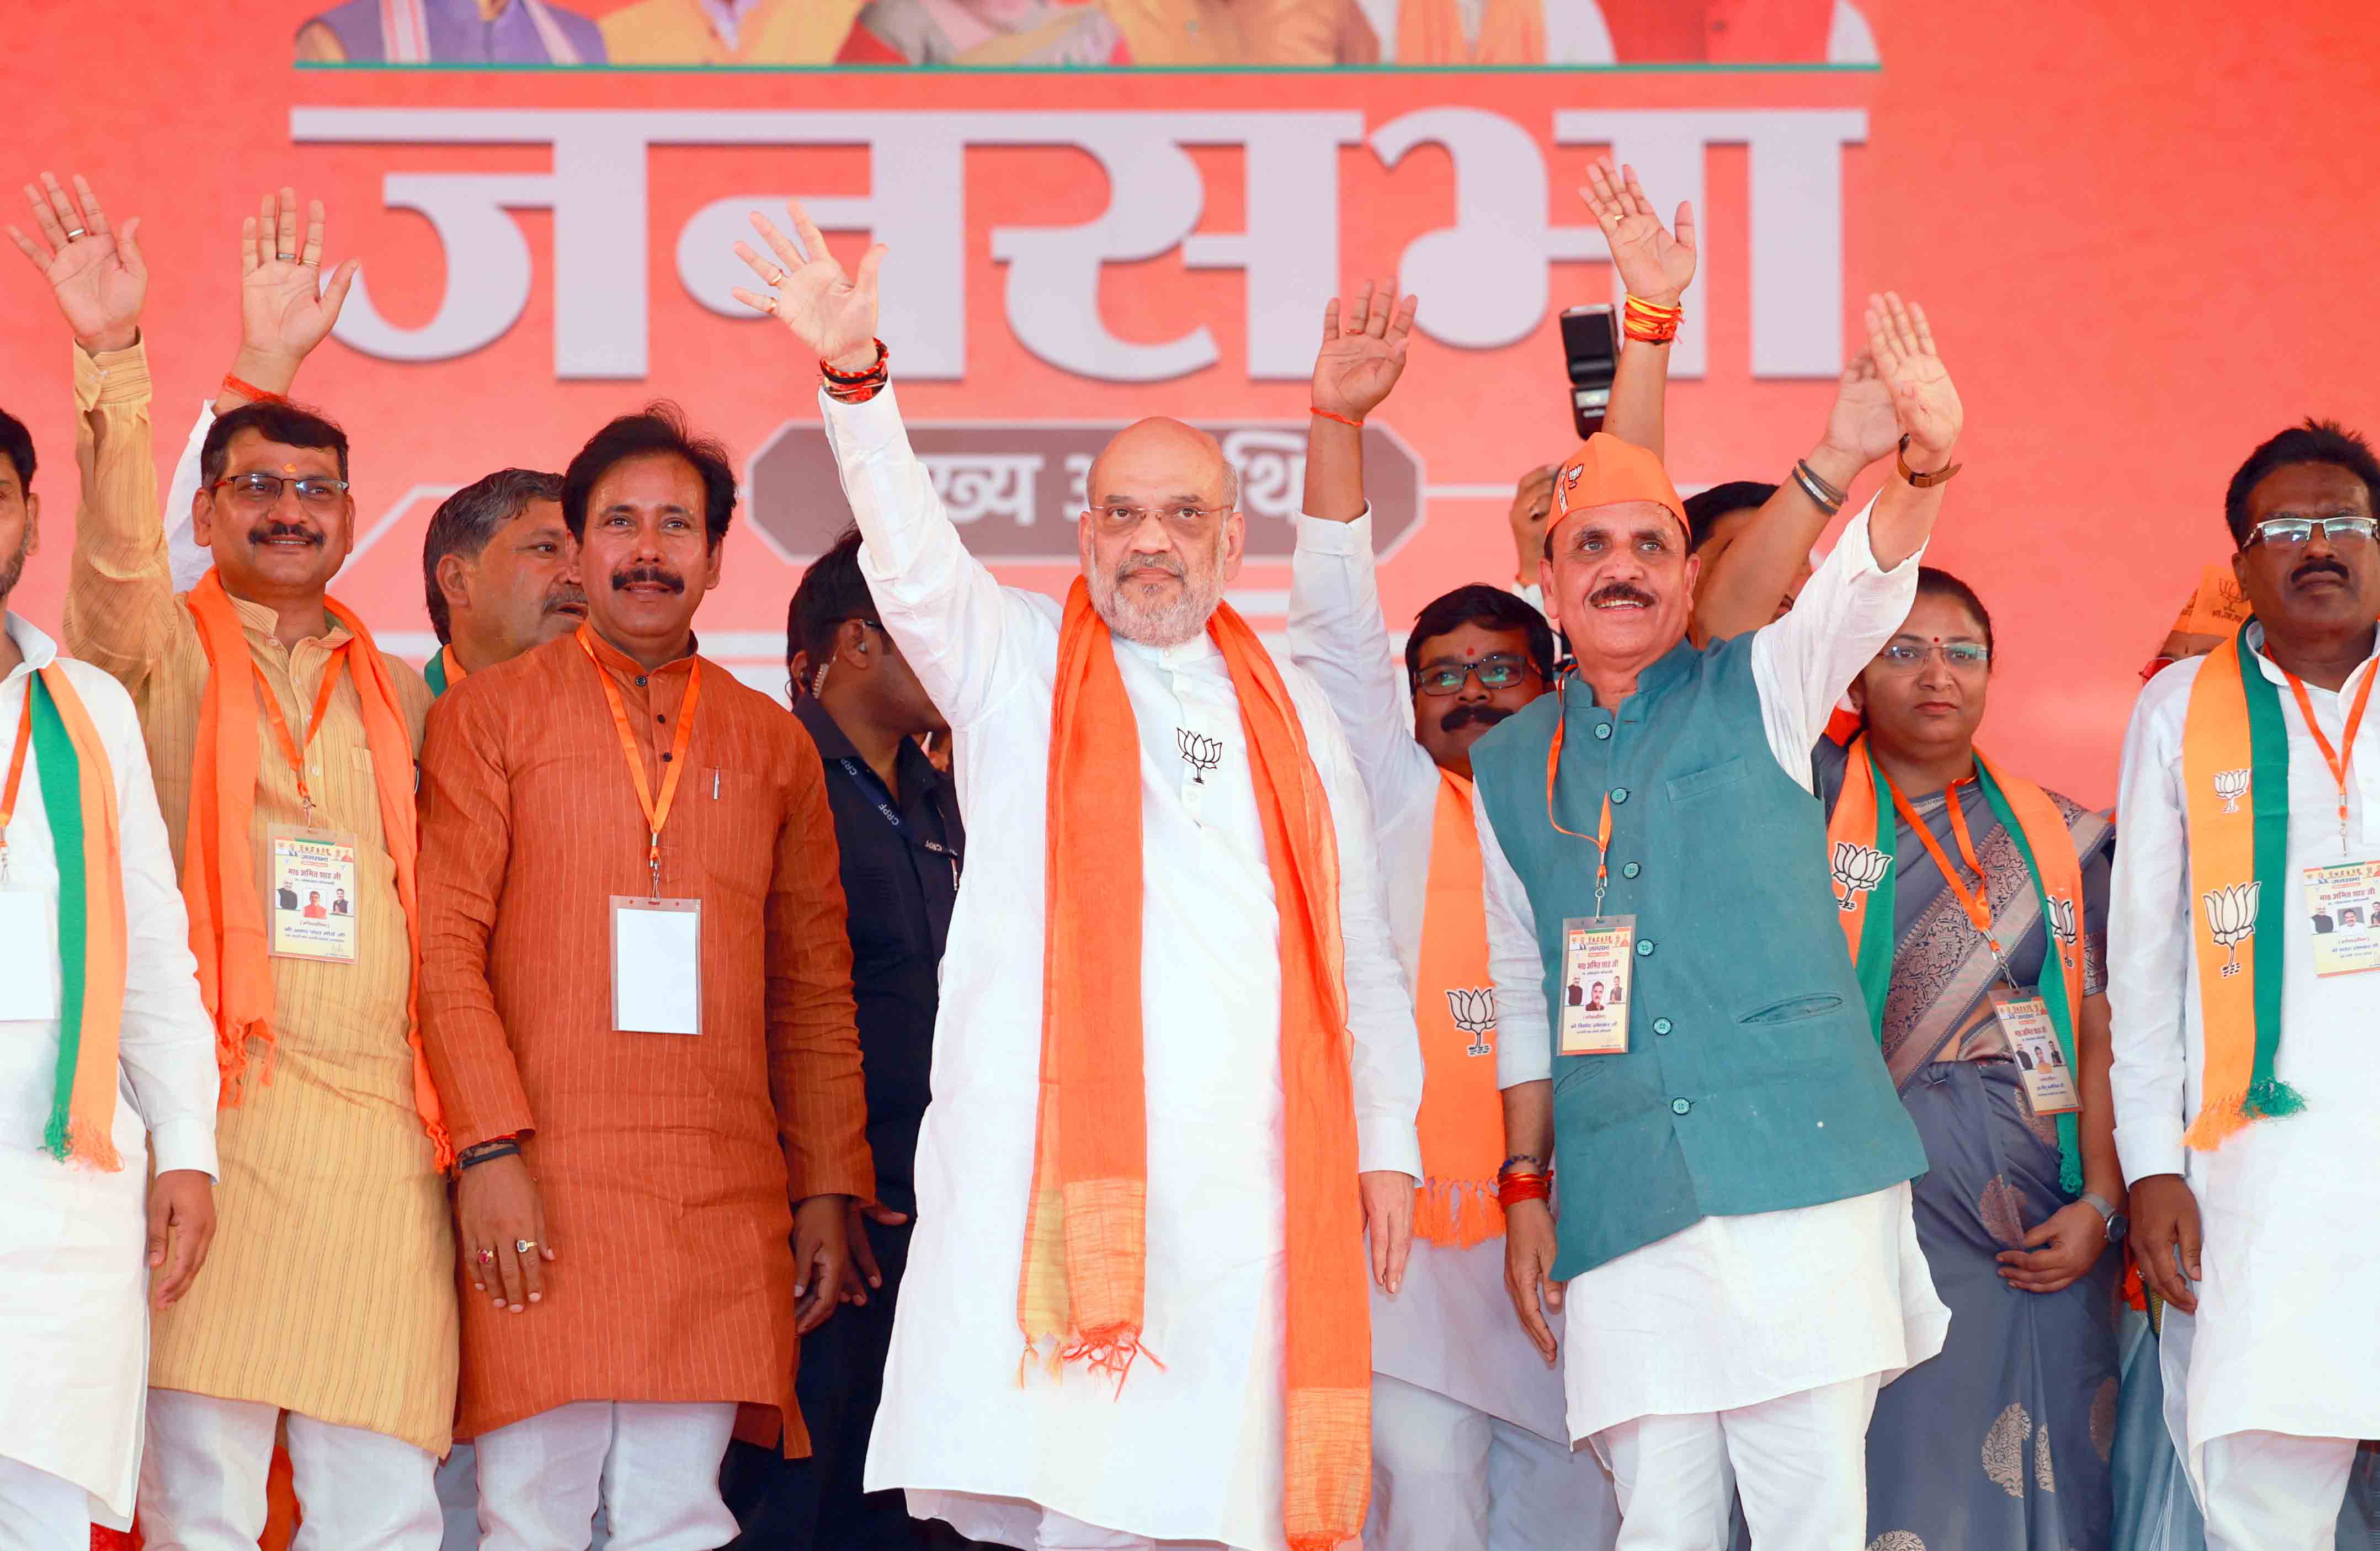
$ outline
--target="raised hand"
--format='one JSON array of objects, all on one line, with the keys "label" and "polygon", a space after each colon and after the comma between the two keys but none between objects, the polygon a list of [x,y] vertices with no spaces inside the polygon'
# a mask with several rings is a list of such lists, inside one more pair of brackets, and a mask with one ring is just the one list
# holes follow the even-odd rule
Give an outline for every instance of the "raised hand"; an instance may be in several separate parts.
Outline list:
[{"label": "raised hand", "polygon": [[776,258],[773,264],[739,240],[733,250],[775,294],[763,294],[737,287],[732,294],[746,304],[777,317],[808,350],[841,371],[860,372],[873,366],[879,307],[878,275],[887,250],[881,243],[872,246],[860,261],[856,275],[847,275],[799,202],[788,200],[787,209],[798,240],[787,238],[756,212],[750,223]]},{"label": "raised hand", "polygon": [[262,197],[258,215],[243,219],[240,240],[242,359],[261,376],[266,361],[286,370],[269,373],[285,383],[305,357],[332,332],[360,263],[352,258],[339,264],[325,285],[320,270],[325,223],[324,205],[318,200],[310,203],[301,238],[296,194],[287,187]]},{"label": "raised hand", "polygon": [[1665,228],[1642,189],[1633,167],[1624,166],[1616,175],[1608,162],[1598,162],[1588,169],[1589,188],[1580,190],[1605,238],[1614,263],[1630,295],[1663,306],[1675,305],[1695,273],[1697,261],[1696,234],[1691,201],[1679,204],[1673,228]]},{"label": "raised hand", "polygon": [[1847,366],[1840,380],[1838,393],[1828,412],[1823,446],[1837,451],[1855,468],[1862,468],[1893,451],[1902,432],[1890,392],[1872,355],[1864,351]]},{"label": "raised hand", "polygon": [[1963,423],[1963,405],[1937,353],[1923,308],[1904,301],[1894,292],[1871,295],[1864,313],[1872,357],[1887,387],[1900,430],[1910,437],[1909,464],[1922,472],[1942,468],[1955,446]]},{"label": "raised hand", "polygon": [[1323,337],[1314,371],[1311,402],[1316,408],[1359,421],[1389,396],[1404,368],[1418,299],[1406,295],[1400,303],[1393,282],[1365,282],[1346,308],[1335,297],[1325,306]]},{"label": "raised hand", "polygon": [[140,218],[128,219],[120,232],[114,231],[95,194],[82,177],[75,176],[71,197],[52,174],[44,172],[41,188],[23,186],[41,242],[11,225],[7,234],[50,285],[61,311],[87,352],[125,349],[139,340],[138,324],[145,299],[148,275],[136,238]]}]

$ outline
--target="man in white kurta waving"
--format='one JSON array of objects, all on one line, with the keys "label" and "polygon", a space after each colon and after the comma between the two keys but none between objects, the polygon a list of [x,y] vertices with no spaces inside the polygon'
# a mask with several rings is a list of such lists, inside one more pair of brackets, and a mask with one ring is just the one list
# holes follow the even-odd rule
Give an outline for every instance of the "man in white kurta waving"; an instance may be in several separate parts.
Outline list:
[{"label": "man in white kurta waving", "polygon": [[1420,1163],[1415,1125],[1423,1077],[1413,1013],[1385,924],[1364,788],[1328,703],[1220,601],[1245,544],[1233,472],[1211,437],[1172,420],[1141,421],[1111,440],[1089,471],[1077,580],[1064,603],[1002,588],[965,552],[903,428],[876,330],[879,247],[847,277],[796,204],[798,246],[756,220],[775,258],[737,250],[776,295],[737,294],[783,321],[822,367],[824,419],[865,543],[860,556],[883,624],[951,724],[974,845],[945,959],[932,1087],[917,1154],[918,1226],[866,1478],[869,1489],[907,1488],[911,1508],[978,1538],[1033,1547],[1139,1547],[1181,1540],[1262,1551],[1327,1551],[1360,1531],[1367,1496],[1369,1347],[1364,1255],[1384,1287],[1401,1280]]}]

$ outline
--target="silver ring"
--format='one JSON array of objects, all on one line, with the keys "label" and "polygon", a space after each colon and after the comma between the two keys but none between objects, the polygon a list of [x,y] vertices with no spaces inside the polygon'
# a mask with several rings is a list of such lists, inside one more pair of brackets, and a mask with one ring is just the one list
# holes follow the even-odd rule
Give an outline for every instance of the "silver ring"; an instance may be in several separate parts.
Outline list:
[{"label": "silver ring", "polygon": [[294,262],[298,255],[286,252],[276,252],[276,261],[285,263]]},{"label": "silver ring", "polygon": [[525,1255],[537,1248],[537,1241],[526,1239],[517,1239],[515,1243],[516,1253]]},{"label": "silver ring", "polygon": [[88,232],[83,228],[68,228],[67,232],[67,240],[71,241],[79,239],[86,236]]}]

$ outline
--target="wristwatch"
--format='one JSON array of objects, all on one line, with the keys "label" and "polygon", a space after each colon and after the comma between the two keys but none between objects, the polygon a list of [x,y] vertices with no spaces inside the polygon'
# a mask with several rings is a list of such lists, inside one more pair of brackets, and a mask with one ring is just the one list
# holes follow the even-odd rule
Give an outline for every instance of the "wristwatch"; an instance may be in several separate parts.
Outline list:
[{"label": "wristwatch", "polygon": [[1953,463],[1938,470],[1922,473],[1912,469],[1906,460],[1906,451],[1912,438],[1905,433],[1900,442],[1897,459],[1900,475],[1913,487],[1923,489],[1937,486],[1946,482],[1961,470],[1963,464]]},{"label": "wristwatch", "polygon": [[2084,1191],[2077,1199],[2090,1205],[2102,1215],[2107,1244],[2111,1247],[2120,1244],[2127,1236],[2129,1229],[2129,1217],[2104,1197],[2095,1192]]}]

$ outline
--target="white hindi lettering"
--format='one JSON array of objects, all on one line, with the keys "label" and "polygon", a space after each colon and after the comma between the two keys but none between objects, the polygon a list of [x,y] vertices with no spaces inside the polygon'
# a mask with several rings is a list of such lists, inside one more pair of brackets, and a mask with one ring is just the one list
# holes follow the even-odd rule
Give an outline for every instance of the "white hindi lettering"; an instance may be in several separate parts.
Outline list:
[{"label": "white hindi lettering", "polygon": [[966,525],[986,517],[1006,517],[1021,527],[1034,524],[1038,476],[1046,460],[1039,455],[934,454],[921,454],[936,491],[953,524]]},{"label": "white hindi lettering", "polygon": [[[900,337],[905,376],[955,381],[966,372],[965,152],[973,146],[1064,146],[1089,153],[1108,177],[1108,208],[1083,226],[993,227],[990,250],[1006,268],[1004,319],[1018,343],[1052,365],[1089,380],[1155,383],[1196,372],[1222,359],[1213,333],[1196,320],[1173,338],[1148,344],[1118,338],[1099,316],[1101,269],[1179,250],[1186,267],[1244,272],[1246,371],[1254,380],[1301,380],[1311,368],[1311,313],[1340,281],[1340,155],[1362,144],[1390,168],[1420,144],[1442,146],[1455,166],[1451,221],[1414,239],[1402,253],[1402,286],[1425,297],[1421,330],[1458,348],[1500,348],[1532,334],[1549,306],[1549,264],[1602,259],[1602,240],[1591,223],[1555,226],[1545,152],[1525,127],[1488,110],[1432,107],[1366,129],[1359,112],[1154,113],[859,112],[295,107],[290,133],[298,144],[545,144],[552,153],[550,173],[385,173],[382,201],[426,216],[449,258],[447,288],[429,322],[408,329],[387,321],[359,278],[337,329],[346,344],[382,360],[438,360],[467,355],[499,340],[528,309],[536,264],[512,210],[552,211],[555,373],[560,379],[642,378],[649,360],[648,150],[654,145],[868,146],[877,177],[868,195],[807,197],[823,229],[868,232],[886,244],[885,333]],[[1705,151],[1715,143],[1748,146],[1750,313],[1752,371],[1756,377],[1829,377],[1840,370],[1843,149],[1864,141],[1866,115],[1856,108],[1559,111],[1551,137],[1560,146],[1610,146],[1667,204],[1703,198]],[[748,278],[731,250],[749,211],[781,212],[783,193],[738,194],[706,203],[681,229],[674,249],[679,283],[697,302],[725,317],[749,315],[728,293]],[[1245,169],[1243,231],[1198,233],[1207,190],[1188,146],[1239,147]],[[1706,358],[1702,309],[1692,309],[1676,349],[1674,375],[1702,376]],[[1711,260],[1706,222],[1705,275],[1730,272]]]}]

